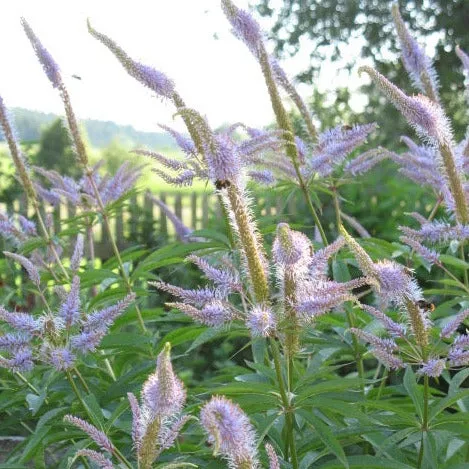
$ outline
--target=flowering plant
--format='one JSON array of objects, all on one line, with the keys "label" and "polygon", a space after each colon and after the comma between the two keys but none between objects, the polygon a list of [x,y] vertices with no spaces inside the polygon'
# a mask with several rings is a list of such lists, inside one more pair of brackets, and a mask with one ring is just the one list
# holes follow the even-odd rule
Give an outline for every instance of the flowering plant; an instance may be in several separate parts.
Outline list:
[{"label": "flowering plant", "polygon": [[[465,170],[469,144],[453,142],[449,121],[439,101],[436,71],[403,22],[396,5],[392,8],[406,69],[422,95],[408,96],[371,67],[362,67],[421,136],[424,147],[405,139],[409,152],[401,156],[379,147],[349,158],[377,128],[375,124],[318,130],[306,106],[279,63],[268,53],[262,31],[252,16],[229,0],[221,0],[222,7],[235,35],[246,44],[264,75],[278,129],[266,131],[237,124],[216,132],[201,113],[185,104],[174,82],[160,71],[134,60],[112,39],[87,23],[90,34],[109,49],[133,78],[173,105],[187,128],[187,136],[167,127],[185,157],[177,160],[149,150],[135,150],[156,160],[156,174],[175,186],[190,186],[195,178],[205,180],[215,192],[225,219],[224,232],[190,232],[162,201],[160,205],[174,223],[182,242],[150,252],[120,252],[111,230],[112,204],[124,199],[140,173],[124,166],[113,176],[103,176],[92,166],[60,69],[25,19],[22,25],[53,87],[59,92],[83,177],[78,182],[41,168],[33,172],[21,150],[4,104],[0,99],[0,120],[18,176],[35,213],[35,224],[20,214],[0,214],[0,231],[15,252],[5,251],[8,262],[20,264],[28,274],[23,283],[43,304],[22,313],[1,306],[0,365],[8,371],[0,409],[6,416],[8,436],[22,427],[22,439],[7,460],[16,467],[32,461],[38,467],[96,466],[101,467],[230,467],[235,469],[324,467],[454,468],[467,466],[467,426],[469,343],[464,325],[469,315],[467,300],[469,289],[465,246],[469,218]],[[388,157],[401,164],[403,173],[418,182],[423,176],[437,197],[429,219],[413,213],[421,228],[402,227],[402,245],[371,239],[364,226],[343,211],[340,185]],[[264,227],[254,213],[250,192],[253,182],[276,187],[287,182],[302,194],[315,226],[313,237],[297,229],[298,221],[282,213],[274,226]],[[192,368],[175,374],[170,358],[170,341],[182,360],[222,338],[238,347],[233,358],[200,377]],[[56,205],[62,197],[76,205],[81,214],[56,236],[41,208],[40,200]],[[102,219],[115,256],[99,268],[93,249],[94,217]],[[173,274],[167,278],[161,268],[182,263],[196,265],[209,284],[184,285]],[[280,94],[284,89],[302,117],[307,137],[297,137]],[[318,190],[327,193],[335,210],[336,226],[322,227]],[[423,290],[413,269],[425,267],[443,287]],[[431,220],[441,204],[447,209],[448,221]],[[166,305],[151,309],[145,299],[156,294]],[[36,172],[45,177],[51,187],[38,183]],[[458,53],[466,67],[469,60],[460,49]],[[362,237],[357,240],[344,225]]]}]

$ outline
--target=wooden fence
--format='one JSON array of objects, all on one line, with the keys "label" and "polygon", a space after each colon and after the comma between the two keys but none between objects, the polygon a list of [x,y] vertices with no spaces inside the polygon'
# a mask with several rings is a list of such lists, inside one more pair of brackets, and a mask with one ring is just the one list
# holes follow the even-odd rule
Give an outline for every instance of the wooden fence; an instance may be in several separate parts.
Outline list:
[{"label": "wooden fence", "polygon": [[[175,231],[173,225],[162,210],[147,193],[140,193],[130,197],[121,209],[117,209],[111,220],[113,232],[118,245],[121,250],[136,244],[143,244],[149,246],[153,246],[162,242],[175,239]],[[213,193],[183,192],[163,192],[153,196],[166,204],[187,227],[196,230],[208,228],[213,221],[221,220],[222,214],[216,197]],[[257,216],[279,216],[283,213],[295,213],[296,200],[292,198],[287,201],[284,197],[273,195],[266,192],[252,194],[253,202],[252,206]],[[96,256],[102,259],[108,259],[112,254],[110,245],[103,224],[98,224],[94,229]],[[59,232],[61,225],[61,221],[73,217],[77,214],[76,209],[72,204],[56,206],[52,211],[54,232]],[[33,215],[32,211],[24,197],[9,204],[0,204],[0,213],[16,213]]]}]

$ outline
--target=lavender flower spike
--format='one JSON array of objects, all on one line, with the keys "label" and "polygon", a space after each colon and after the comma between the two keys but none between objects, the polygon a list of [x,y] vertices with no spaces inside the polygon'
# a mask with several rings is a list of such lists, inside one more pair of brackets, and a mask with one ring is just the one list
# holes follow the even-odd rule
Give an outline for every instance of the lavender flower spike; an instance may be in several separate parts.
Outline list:
[{"label": "lavender flower spike", "polygon": [[186,393],[183,384],[175,374],[172,367],[170,356],[171,346],[169,342],[165,344],[163,351],[157,356],[157,364],[155,373],[149,376],[142,389],[142,398],[144,407],[154,415],[165,416],[170,416],[174,414],[178,414],[183,408],[186,398]]},{"label": "lavender flower spike", "polygon": [[344,238],[349,248],[352,252],[360,268],[365,275],[376,278],[377,274],[374,264],[371,258],[355,239],[347,232],[343,226],[339,226],[339,230],[341,234]]},{"label": "lavender flower spike", "polygon": [[428,248],[416,240],[411,238],[407,236],[401,236],[399,239],[403,242],[408,245],[416,252],[425,260],[431,264],[439,264],[440,262],[439,258],[439,254],[435,251]]},{"label": "lavender flower spike", "polygon": [[253,337],[268,337],[274,335],[276,330],[276,318],[272,310],[264,306],[255,306],[250,312],[246,320],[246,324],[250,331]]},{"label": "lavender flower spike", "polygon": [[81,419],[71,415],[65,415],[64,420],[65,421],[74,425],[79,428],[83,431],[100,447],[104,450],[112,453],[114,450],[114,446],[106,435],[106,434],[87,422]]},{"label": "lavender flower spike", "polygon": [[399,11],[398,3],[392,4],[392,13],[396,27],[402,52],[402,61],[414,84],[421,92],[425,93],[428,97],[434,101],[438,101],[438,84],[435,70],[429,58],[411,35],[406,27]]},{"label": "lavender flower spike", "polygon": [[40,277],[39,272],[36,266],[28,259],[24,256],[9,252],[4,251],[4,255],[12,259],[20,264],[27,271],[28,275],[33,283],[39,288],[40,284]]},{"label": "lavender flower spike", "polygon": [[372,79],[422,137],[438,147],[440,151],[442,167],[448,180],[450,189],[455,201],[457,220],[463,223],[469,223],[469,210],[460,174],[456,165],[453,147],[452,133],[448,119],[440,105],[421,95],[409,97],[377,71],[367,65],[359,68],[359,73],[366,72]]},{"label": "lavender flower spike", "polygon": [[197,308],[188,304],[178,302],[166,303],[168,306],[176,308],[194,320],[208,326],[215,327],[219,327],[233,319],[233,314],[229,307],[219,300],[213,300],[208,302],[200,309]]},{"label": "lavender flower spike", "polygon": [[228,20],[233,28],[233,34],[247,45],[252,54],[258,59],[260,55],[260,51],[263,47],[263,36],[262,31],[259,25],[247,11],[240,9],[230,0],[222,0],[221,2],[222,8]]},{"label": "lavender flower spike", "polygon": [[69,349],[60,347],[61,348],[53,348],[47,351],[47,354],[45,360],[54,366],[56,370],[60,371],[67,370],[73,367],[75,363],[76,357]]},{"label": "lavender flower spike", "polygon": [[113,466],[112,461],[105,457],[103,454],[93,450],[85,449],[77,451],[76,456],[79,457],[88,457],[92,461],[96,463],[101,469],[114,469],[114,464]]},{"label": "lavender flower spike", "polygon": [[358,146],[365,142],[368,135],[376,128],[376,124],[356,125],[350,129],[344,129],[343,126],[338,126],[321,133],[318,138],[318,142],[312,156],[308,162],[310,169],[324,177],[330,175],[333,171],[335,166],[341,164],[349,153],[350,153]]},{"label": "lavender flower spike", "polygon": [[164,202],[158,199],[152,195],[150,195],[153,202],[159,206],[161,210],[168,218],[172,223],[174,227],[178,240],[183,242],[187,242],[193,230],[192,230],[185,225],[184,224],[181,219],[178,218]]},{"label": "lavender flower spike", "polygon": [[18,312],[10,312],[6,310],[3,306],[0,306],[0,319],[4,321],[12,327],[20,331],[32,334],[38,333],[40,329],[40,325],[38,321],[33,318],[30,314]]},{"label": "lavender flower spike", "polygon": [[246,415],[238,405],[222,396],[217,396],[212,398],[209,402],[205,404],[201,411],[200,416],[201,423],[208,435],[208,441],[214,445],[214,455],[220,454],[227,459],[230,467],[240,469],[254,469],[258,467],[254,428]]},{"label": "lavender flower spike", "polygon": [[284,223],[280,223],[277,227],[277,231],[272,248],[273,255],[276,263],[283,268],[288,268],[300,273],[306,269],[311,261],[312,245],[308,238],[303,233],[291,230],[288,224]]},{"label": "lavender flower spike", "polygon": [[371,344],[374,349],[381,349],[387,353],[391,353],[397,349],[397,343],[392,339],[384,339],[357,328],[350,328],[350,332],[351,332],[358,337],[363,340]]},{"label": "lavender flower spike", "polygon": [[465,320],[465,319],[469,317],[469,309],[466,309],[461,312],[452,320],[445,325],[441,330],[440,337],[447,339],[451,337],[455,333],[457,329]]},{"label": "lavender flower spike", "polygon": [[76,242],[72,256],[70,262],[70,267],[73,273],[79,272],[78,271],[83,256],[84,248],[84,236],[80,233],[77,237]]},{"label": "lavender flower spike", "polygon": [[120,301],[116,304],[103,309],[92,313],[87,316],[86,320],[83,325],[84,332],[89,332],[98,329],[108,328],[113,323],[116,318],[126,310],[135,299],[136,297],[135,293],[129,293],[124,299]]},{"label": "lavender flower spike", "polygon": [[269,459],[269,469],[281,469],[277,454],[276,453],[272,445],[268,443],[265,446],[266,451]]},{"label": "lavender flower spike", "polygon": [[166,343],[162,352],[158,355],[156,371],[148,377],[142,388],[142,402],[140,406],[133,393],[127,393],[132,411],[132,438],[137,451],[138,467],[145,469],[151,469],[153,463],[161,452],[173,444],[180,430],[187,420],[187,417],[177,417],[184,405],[186,396],[183,384],[174,373],[172,367],[170,359],[170,344]]},{"label": "lavender flower spike", "polygon": [[394,321],[385,314],[379,310],[369,305],[361,304],[361,308],[382,322],[386,329],[392,336],[401,337],[405,336],[405,327],[402,325]]},{"label": "lavender flower spike", "polygon": [[442,373],[445,368],[445,360],[441,359],[429,359],[426,363],[422,363],[421,368],[417,370],[417,374],[424,375],[431,377],[439,377]]},{"label": "lavender flower spike", "polygon": [[80,279],[76,274],[73,278],[70,291],[67,296],[65,300],[61,305],[59,311],[59,316],[64,320],[66,328],[70,328],[72,325],[76,324],[79,319],[80,315],[80,299],[79,295],[80,291]]},{"label": "lavender flower spike", "polygon": [[203,272],[207,279],[213,282],[219,287],[228,293],[232,290],[237,290],[241,287],[240,282],[234,272],[213,267],[204,259],[195,255],[190,255],[185,259],[195,264]]},{"label": "lavender flower spike", "polygon": [[174,84],[165,74],[149,66],[138,62],[132,59],[117,43],[107,36],[99,32],[93,28],[87,20],[88,30],[92,36],[98,40],[108,48],[116,57],[129,74],[138,81],[153,91],[158,95],[165,98],[172,99],[175,93]]},{"label": "lavender flower spike", "polygon": [[8,113],[1,95],[0,98],[0,125],[6,140],[18,175],[29,199],[36,200],[37,196],[31,179],[27,162],[20,148],[8,115]]},{"label": "lavender flower spike", "polygon": [[20,349],[12,354],[12,358],[8,359],[0,356],[0,367],[3,367],[9,369],[14,372],[20,372],[29,371],[33,368],[34,364],[32,358],[32,351],[29,347],[25,347]]},{"label": "lavender flower spike", "polygon": [[141,419],[142,415],[140,407],[137,399],[133,393],[129,392],[127,394],[132,414],[132,440],[134,445],[138,453],[141,446],[141,440],[143,436],[143,427],[141,423]]},{"label": "lavender flower spike", "polygon": [[42,44],[28,23],[25,18],[21,18],[21,23],[27,36],[30,41],[33,48],[48,78],[52,84],[54,88],[58,88],[62,85],[62,81],[59,68],[49,52],[47,50]]},{"label": "lavender flower spike", "polygon": [[359,68],[359,73],[366,72],[375,84],[379,87],[395,106],[423,138],[427,138],[433,141],[437,141],[452,142],[452,137],[448,120],[440,106],[426,97],[421,95],[410,97],[408,96],[386,78],[371,67],[367,66],[363,66]]}]

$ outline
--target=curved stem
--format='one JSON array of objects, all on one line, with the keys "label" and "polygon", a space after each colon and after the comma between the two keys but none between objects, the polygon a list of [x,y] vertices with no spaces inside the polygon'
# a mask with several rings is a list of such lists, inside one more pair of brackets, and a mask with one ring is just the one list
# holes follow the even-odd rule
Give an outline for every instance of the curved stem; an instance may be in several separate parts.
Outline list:
[{"label": "curved stem", "polygon": [[[359,343],[355,334],[352,334],[352,343],[354,351],[355,358],[357,362],[357,369],[358,375],[360,379],[362,392],[364,396],[365,394],[364,368],[362,355],[360,352],[360,348]],[[353,316],[347,307],[345,309],[346,313],[347,321],[349,325],[349,328],[354,328],[354,323]]]},{"label": "curved stem", "polygon": [[[87,166],[85,171],[94,193],[94,195],[97,201],[99,210],[103,218],[104,224],[115,256],[124,282],[128,293],[132,293],[133,289],[128,276],[125,270],[122,259],[113,234],[105,207],[93,176],[93,171]],[[138,303],[135,306],[140,327],[143,332],[146,332],[146,328]]]},{"label": "curved stem", "polygon": [[426,375],[424,375],[424,405],[423,410],[422,429],[422,433],[421,442],[418,459],[417,469],[421,469],[422,467],[424,451],[424,435],[428,430],[428,418],[429,396],[429,377]]},{"label": "curved stem", "polygon": [[290,159],[295,170],[298,182],[312,216],[321,236],[324,246],[328,245],[328,241],[316,211],[313,204],[306,184],[301,173],[298,162],[298,154],[295,141],[292,124],[281,99],[272,71],[268,54],[263,48],[260,52],[259,62],[265,79],[273,110],[276,117],[277,123],[280,128],[285,131],[286,151],[287,155]]},{"label": "curved stem", "polygon": [[299,465],[296,448],[294,433],[294,422],[293,409],[290,403],[282,373],[280,353],[275,339],[271,339],[270,341],[272,353],[277,379],[279,383],[279,389],[284,409],[287,431],[287,441],[290,452],[290,458],[293,469],[298,469]]},{"label": "curved stem", "polygon": [[[70,371],[66,371],[66,375],[69,382],[76,396],[88,417],[93,423],[93,419],[89,412],[89,410],[82,397],[74,381]],[[113,448],[113,453],[124,465],[130,469],[133,469],[133,467],[130,463],[113,444],[114,450]]]},{"label": "curved stem", "polygon": [[69,274],[67,272],[55,248],[54,243],[51,237],[44,221],[40,212],[39,206],[37,201],[33,199],[33,205],[42,233],[48,244],[50,248],[56,262],[62,272],[67,280],[70,280]]},{"label": "curved stem", "polygon": [[[93,222],[92,217],[89,217],[86,226],[86,234],[88,243],[89,253],[89,261],[88,265],[90,266],[91,270],[95,270],[95,251],[93,229]],[[111,364],[109,360],[105,355],[104,350],[99,350],[100,355],[104,357],[104,362],[107,370],[113,381],[116,381],[116,377],[113,369]],[[94,284],[91,288],[91,296],[94,297],[97,295],[97,290]]]},{"label": "curved stem", "polygon": [[76,367],[72,369],[76,374],[79,379],[80,382],[85,390],[89,395],[90,391],[90,390],[86,382],[81,374],[77,368]]}]

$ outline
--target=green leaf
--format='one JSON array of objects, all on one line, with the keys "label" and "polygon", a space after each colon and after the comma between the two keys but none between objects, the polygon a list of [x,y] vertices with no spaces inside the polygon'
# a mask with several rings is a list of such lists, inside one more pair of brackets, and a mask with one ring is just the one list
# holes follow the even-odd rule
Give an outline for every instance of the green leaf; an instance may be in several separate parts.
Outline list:
[{"label": "green leaf", "polygon": [[411,367],[409,365],[406,369],[404,376],[404,386],[408,394],[411,398],[414,404],[415,409],[418,416],[422,419],[423,417],[423,393],[417,384],[416,377]]},{"label": "green leaf", "polygon": [[299,409],[298,414],[300,415],[311,425],[316,432],[318,436],[323,442],[332,454],[334,454],[344,467],[348,469],[349,465],[345,454],[341,444],[335,437],[333,432],[326,424],[313,414]]},{"label": "green leaf", "polygon": [[200,346],[217,338],[220,338],[230,332],[226,330],[215,329],[217,328],[210,327],[203,331],[192,343],[185,353],[187,354],[191,352]]},{"label": "green leaf", "polygon": [[138,265],[131,274],[131,279],[132,281],[138,278],[143,274],[162,266],[181,262],[181,259],[194,252],[219,247],[219,243],[209,242],[199,242],[197,243],[188,243],[184,244],[180,243],[175,243],[168,245],[153,252],[138,264]]},{"label": "green leaf", "polygon": [[29,410],[31,410],[33,416],[34,415],[35,415],[43,404],[46,397],[46,391],[42,391],[40,395],[29,393],[26,396],[26,401],[28,402]]},{"label": "green leaf", "polygon": [[295,401],[296,405],[314,396],[321,394],[341,391],[342,390],[349,390],[354,389],[360,387],[362,380],[358,378],[339,378],[325,381],[317,384],[308,386],[306,391],[299,394]]},{"label": "green leaf", "polygon": [[435,405],[431,406],[430,411],[429,420],[430,422],[439,414],[445,409],[453,405],[459,400],[469,396],[469,389],[465,389],[445,398],[438,401]]},{"label": "green leaf", "polygon": [[163,337],[160,341],[157,347],[156,353],[160,352],[164,346],[165,342],[170,342],[172,346],[175,346],[189,341],[193,341],[203,333],[207,328],[204,326],[200,326],[192,325],[185,327],[181,327],[170,332]]},{"label": "green leaf", "polygon": [[450,255],[444,254],[440,254],[440,260],[445,264],[447,264],[462,270],[468,270],[469,268],[469,263],[464,261],[461,259]]},{"label": "green leaf", "polygon": [[[415,466],[410,466],[402,462],[394,461],[389,459],[381,458],[376,457],[368,455],[362,455],[358,456],[352,456],[348,457],[349,469],[415,469]],[[320,465],[321,469],[342,469],[343,465],[333,461]]]},{"label": "green leaf", "polygon": [[122,333],[115,333],[106,335],[103,339],[100,345],[100,348],[105,349],[113,348],[130,347],[134,347],[141,348],[153,343],[153,337],[145,336],[140,333],[120,332]]},{"label": "green leaf", "polygon": [[202,229],[200,230],[196,230],[192,232],[191,237],[196,238],[196,237],[205,238],[215,241],[217,241],[223,244],[228,247],[230,247],[230,243],[229,240],[226,235],[218,231],[207,229]]}]

